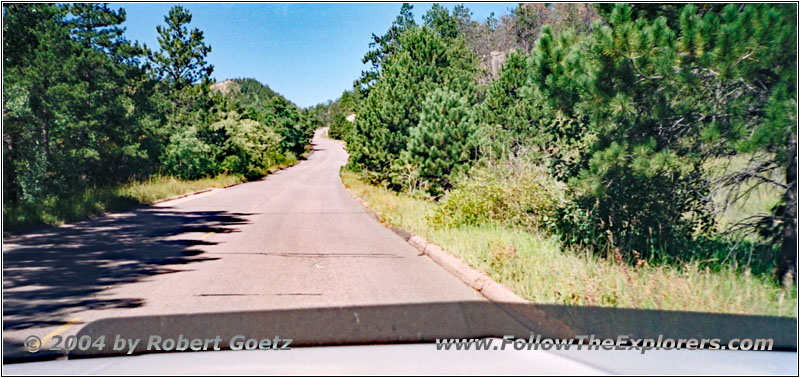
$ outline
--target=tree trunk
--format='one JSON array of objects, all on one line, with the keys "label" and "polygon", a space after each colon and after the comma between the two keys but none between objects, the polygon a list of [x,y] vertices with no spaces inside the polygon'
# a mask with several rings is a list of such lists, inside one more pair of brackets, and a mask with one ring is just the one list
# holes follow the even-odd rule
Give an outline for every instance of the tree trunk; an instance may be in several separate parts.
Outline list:
[{"label": "tree trunk", "polygon": [[41,126],[42,140],[45,156],[48,160],[50,152],[49,146],[50,142],[49,128],[50,129],[48,120],[47,119],[47,112],[44,110],[42,110],[42,122]]},{"label": "tree trunk", "polygon": [[788,187],[784,194],[783,224],[783,239],[782,248],[778,263],[777,278],[782,282],[788,275],[793,282],[797,277],[797,182],[797,142],[795,133],[790,132],[788,136],[789,139],[786,153],[788,153],[786,177],[786,183]]}]

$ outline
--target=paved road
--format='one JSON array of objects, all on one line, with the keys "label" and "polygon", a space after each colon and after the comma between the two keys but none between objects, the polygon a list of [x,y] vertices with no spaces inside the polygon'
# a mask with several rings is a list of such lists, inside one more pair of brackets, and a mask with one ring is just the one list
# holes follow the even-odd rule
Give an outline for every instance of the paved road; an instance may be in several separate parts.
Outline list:
[{"label": "paved road", "polygon": [[348,158],[340,142],[324,138],[319,130],[313,139],[314,151],[307,160],[259,181],[216,190],[122,213],[3,240],[4,342],[19,340],[30,334],[45,335],[53,332],[72,333],[81,325],[96,319],[121,316],[341,306],[479,300],[484,298],[411,247],[399,237],[372,219],[342,185],[337,172]]}]

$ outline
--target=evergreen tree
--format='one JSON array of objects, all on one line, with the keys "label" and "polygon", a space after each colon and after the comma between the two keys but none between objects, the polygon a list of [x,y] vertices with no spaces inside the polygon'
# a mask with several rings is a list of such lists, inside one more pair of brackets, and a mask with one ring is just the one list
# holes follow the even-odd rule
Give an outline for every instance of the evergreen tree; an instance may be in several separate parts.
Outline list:
[{"label": "evergreen tree", "polygon": [[[49,195],[63,195],[93,185],[124,180],[152,169],[153,165],[148,163],[158,148],[146,112],[137,111],[149,108],[147,79],[137,61],[141,52],[122,38],[118,24],[124,20],[124,12],[111,10],[105,5],[83,5],[79,7],[30,4],[10,4],[4,8],[5,94],[9,98],[4,98],[5,150],[11,161],[4,179],[12,198],[31,202]],[[72,18],[65,18],[72,11]]]},{"label": "evergreen tree", "polygon": [[534,115],[534,105],[525,94],[528,76],[527,58],[522,53],[515,51],[510,54],[500,71],[498,78],[489,83],[484,100],[477,109],[477,117],[489,140],[482,146],[484,156],[498,158],[502,158],[520,154],[533,143],[536,136],[536,130],[531,126]]},{"label": "evergreen tree", "polygon": [[[737,188],[753,178],[785,189],[787,203],[792,203],[796,179],[787,168],[795,152],[796,110],[784,105],[796,102],[796,25],[793,17],[796,7],[755,4],[717,8],[684,5],[673,19],[636,11],[630,6],[618,3],[607,14],[607,25],[595,24],[590,35],[579,36],[567,31],[556,34],[544,26],[530,59],[527,98],[535,105],[533,120],[540,136],[540,146],[549,156],[554,176],[568,183],[572,199],[559,218],[561,233],[570,241],[646,254],[679,254],[691,250],[693,234],[713,230],[709,199],[710,182],[702,164],[709,158],[742,153],[754,154],[756,161],[744,171],[729,176],[729,183]],[[779,209],[772,215],[757,217],[757,224],[782,231],[797,217]],[[769,171],[787,169],[786,183],[772,181]],[[783,256],[784,273],[795,261]]]},{"label": "evergreen tree", "polygon": [[[195,132],[186,131],[192,135],[197,135],[201,138],[209,133],[207,129],[212,121],[210,111],[213,106],[213,99],[209,95],[210,76],[213,71],[213,65],[208,64],[205,59],[212,47],[205,45],[203,32],[196,28],[190,30],[188,26],[192,19],[191,13],[181,6],[173,6],[164,18],[165,24],[156,26],[160,50],[150,53],[149,57],[152,73],[160,83],[159,89],[162,94],[161,112],[166,115],[166,126],[163,136],[170,139],[169,143],[173,143],[172,138],[173,134],[180,133],[185,129],[195,127]],[[180,140],[184,145],[193,139],[187,137]]]},{"label": "evergreen tree", "polygon": [[3,79],[4,157],[9,159],[9,165],[4,165],[4,187],[8,197],[32,202],[46,193],[45,183],[51,175],[48,162],[52,159],[51,141],[55,126],[60,94],[52,89],[63,79],[63,72],[58,69],[72,53],[74,46],[70,43],[59,44],[55,41],[70,41],[69,32],[60,22],[65,9],[49,4],[3,4],[3,42],[4,46]]},{"label": "evergreen tree", "polygon": [[[156,173],[169,173],[185,178],[197,178],[224,172],[254,178],[265,173],[269,166],[287,161],[304,151],[315,126],[308,114],[259,83],[244,82],[240,96],[209,96],[208,76],[213,68],[204,61],[210,48],[202,42],[202,31],[187,29],[192,16],[184,9],[175,6],[166,17],[167,25],[159,28],[163,50],[149,55],[151,67],[143,63],[148,49],[126,39],[121,25],[125,20],[125,10],[111,8],[105,4],[3,4],[3,170],[4,214],[24,223],[65,219],[78,214],[62,214],[63,210],[84,215],[86,203],[75,206],[73,198],[90,188],[110,186]],[[8,204],[13,211],[4,211]]]},{"label": "evergreen tree", "polygon": [[165,81],[172,88],[178,91],[187,86],[202,81],[207,81],[213,71],[213,65],[208,64],[205,60],[212,48],[204,43],[203,32],[196,28],[189,30],[188,25],[192,19],[191,13],[181,6],[174,6],[164,18],[166,25],[157,25],[158,41],[162,50],[151,55],[151,61],[158,79]]},{"label": "evergreen tree", "polygon": [[402,186],[401,174],[406,168],[399,160],[400,153],[406,148],[409,130],[419,123],[421,100],[436,88],[448,89],[472,100],[474,95],[474,80],[477,69],[476,59],[462,39],[447,40],[425,26],[406,30],[399,38],[401,48],[388,56],[385,61],[379,78],[364,100],[359,103],[358,115],[347,140],[352,166],[369,172],[374,180],[388,182],[397,187]]},{"label": "evergreen tree", "polygon": [[330,122],[329,136],[336,139],[344,139],[350,133],[352,122],[347,120],[347,117],[355,113],[360,99],[360,92],[356,90],[351,91],[344,91],[340,98],[331,104],[331,108],[332,114]]},{"label": "evergreen tree", "polygon": [[114,10],[109,8],[107,4],[81,4],[80,3],[70,5],[68,11],[75,17],[69,21],[74,36],[88,48],[95,47],[112,50],[120,44],[125,42],[123,38],[124,29],[118,26],[126,20],[126,14],[124,9]]},{"label": "evergreen tree", "polygon": [[368,46],[374,50],[368,51],[362,59],[362,64],[370,63],[372,67],[369,71],[364,71],[359,79],[355,82],[356,86],[361,87],[366,91],[379,77],[382,65],[387,56],[399,48],[399,44],[398,37],[407,29],[416,26],[412,11],[414,6],[408,3],[403,3],[399,14],[386,33],[382,36],[372,35],[373,40]]},{"label": "evergreen tree", "polygon": [[[455,15],[451,15],[448,9],[437,3],[432,5],[431,9],[423,15],[424,25],[434,30],[443,37],[450,38],[456,38],[459,34],[459,22]],[[458,9],[460,13],[464,13],[462,9]]]},{"label": "evergreen tree", "polygon": [[403,154],[403,160],[410,165],[420,181],[421,188],[434,195],[440,195],[452,186],[450,176],[455,173],[464,171],[477,157],[477,127],[469,104],[464,97],[455,92],[448,90],[436,89],[428,95],[422,107],[419,124],[411,129],[407,147]]}]

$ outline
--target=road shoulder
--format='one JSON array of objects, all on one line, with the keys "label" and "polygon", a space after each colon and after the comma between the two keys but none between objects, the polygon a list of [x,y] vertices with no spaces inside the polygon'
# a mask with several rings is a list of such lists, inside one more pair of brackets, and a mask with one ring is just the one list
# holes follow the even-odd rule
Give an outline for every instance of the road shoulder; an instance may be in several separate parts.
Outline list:
[{"label": "road shoulder", "polygon": [[430,242],[424,238],[395,225],[381,222],[379,216],[371,209],[366,201],[354,194],[351,190],[346,190],[357,200],[371,217],[392,231],[420,252],[420,255],[424,255],[469,286],[491,301],[506,303],[530,303],[487,275],[478,271],[457,257],[445,251],[439,246]]}]

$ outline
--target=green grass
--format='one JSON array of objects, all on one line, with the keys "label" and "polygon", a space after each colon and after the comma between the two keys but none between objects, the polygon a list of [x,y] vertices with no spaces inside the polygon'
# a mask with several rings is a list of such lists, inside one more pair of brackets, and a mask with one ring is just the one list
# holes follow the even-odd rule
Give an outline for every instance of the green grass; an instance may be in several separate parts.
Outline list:
[{"label": "green grass", "polygon": [[343,183],[351,192],[368,202],[371,208],[379,214],[382,222],[396,225],[422,236],[511,289],[519,295],[536,303],[624,307],[630,308],[768,315],[797,317],[797,292],[795,287],[779,287],[770,277],[753,275],[731,267],[714,270],[704,269],[696,262],[674,265],[651,266],[645,262],[637,267],[600,258],[587,252],[563,247],[557,239],[540,233],[490,224],[435,229],[428,223],[436,204],[429,200],[410,196],[367,184],[353,172],[342,172]]},{"label": "green grass", "polygon": [[[781,192],[773,185],[759,185],[754,179],[742,185],[742,193],[751,187],[756,186],[747,197],[729,206],[722,212],[717,215],[716,220],[723,231],[729,226],[750,216],[758,214],[769,214],[772,207],[781,200]],[[720,158],[709,161],[705,166],[712,178],[720,177],[725,174],[741,170],[746,168],[751,157],[750,155],[737,155],[729,158]],[[720,204],[724,202],[728,191],[723,188],[714,188],[713,195],[714,202]],[[777,175],[770,178],[780,182],[785,182],[784,178]]]},{"label": "green grass", "polygon": [[[206,189],[224,187],[247,181],[239,175],[222,174],[214,177],[191,180],[183,180],[171,176],[155,175],[147,179],[114,186],[89,188],[80,193],[61,198],[52,196],[34,204],[24,203],[3,204],[3,232],[20,231],[31,227],[43,225],[58,225],[85,219],[91,216],[116,211],[123,211],[142,204],[151,204],[157,201]],[[291,166],[307,156],[312,151],[308,145],[300,159],[291,154],[282,162],[275,164],[268,169],[269,173]]]},{"label": "green grass", "polygon": [[195,180],[183,180],[170,176],[155,176],[145,181],[133,182],[116,188],[115,193],[120,196],[134,198],[138,203],[151,204],[157,201],[210,188],[215,188],[224,187],[243,182],[245,180],[239,176],[223,174],[212,178],[206,178]]},{"label": "green grass", "polygon": [[112,211],[122,211],[141,204],[151,204],[157,201],[209,188],[224,187],[244,181],[241,177],[232,175],[220,175],[216,177],[193,180],[182,180],[169,176],[154,176],[145,180],[132,182],[117,186],[90,188],[72,196],[60,198],[53,196],[33,204],[23,203],[3,205],[4,232],[21,230],[30,227],[44,224],[55,225],[85,219],[93,215],[97,215]]}]

